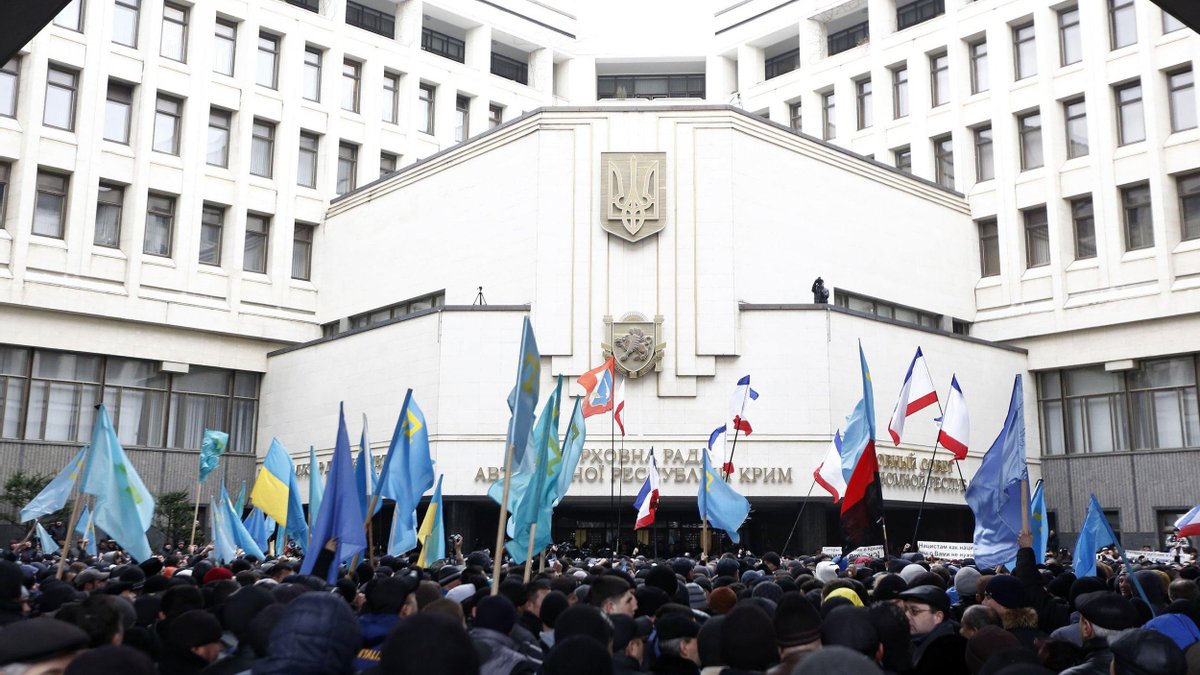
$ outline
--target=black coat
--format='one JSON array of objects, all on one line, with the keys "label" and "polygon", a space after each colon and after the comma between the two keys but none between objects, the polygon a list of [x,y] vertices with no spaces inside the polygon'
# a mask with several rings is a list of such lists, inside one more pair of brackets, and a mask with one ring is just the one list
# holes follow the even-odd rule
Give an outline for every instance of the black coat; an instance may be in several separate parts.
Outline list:
[{"label": "black coat", "polygon": [[951,621],[944,621],[928,634],[914,639],[914,673],[921,675],[956,675],[968,673],[965,658],[966,639],[958,633],[958,623]]}]

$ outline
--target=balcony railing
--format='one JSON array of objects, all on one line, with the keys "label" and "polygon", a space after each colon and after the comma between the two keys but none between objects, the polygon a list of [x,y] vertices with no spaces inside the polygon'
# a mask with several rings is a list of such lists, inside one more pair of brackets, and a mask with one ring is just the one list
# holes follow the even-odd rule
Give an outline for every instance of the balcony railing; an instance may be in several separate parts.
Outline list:
[{"label": "balcony railing", "polygon": [[492,52],[491,57],[491,73],[498,76],[514,81],[524,85],[528,85],[528,65],[517,60]]},{"label": "balcony railing", "polygon": [[944,0],[917,0],[906,5],[897,7],[897,25],[899,31],[931,19],[944,13]]},{"label": "balcony railing", "polygon": [[799,49],[797,48],[766,60],[765,65],[765,79],[771,79],[797,69],[799,66]]},{"label": "balcony railing", "polygon": [[423,50],[465,64],[465,42],[453,37],[429,28],[423,28],[421,46]]},{"label": "balcony railing", "polygon": [[700,74],[598,76],[597,99],[614,98],[618,99],[633,98],[653,99],[658,98],[705,98],[705,76]]},{"label": "balcony railing", "polygon": [[395,36],[395,16],[376,9],[359,4],[348,0],[346,8],[346,23],[386,37],[393,40]]},{"label": "balcony railing", "polygon": [[834,55],[856,47],[867,42],[869,38],[868,22],[861,23],[828,35],[828,55]]}]

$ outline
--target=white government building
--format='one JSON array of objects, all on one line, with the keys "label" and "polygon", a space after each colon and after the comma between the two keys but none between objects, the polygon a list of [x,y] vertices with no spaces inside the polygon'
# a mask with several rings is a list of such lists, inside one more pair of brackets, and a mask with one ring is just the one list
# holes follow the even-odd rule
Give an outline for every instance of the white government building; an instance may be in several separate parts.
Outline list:
[{"label": "white government building", "polygon": [[[638,377],[627,380],[626,438],[612,437],[609,418],[594,416],[575,485],[555,517],[555,540],[611,543],[619,516],[623,541],[633,542],[631,504],[653,446],[664,478],[659,546],[695,549],[698,451],[726,416],[733,383],[748,373],[759,393],[751,436],[738,439],[733,483],[755,506],[742,537],[753,551],[782,547],[832,435],[860,397],[859,339],[873,374],[883,488],[892,546],[911,539],[937,426],[932,408],[912,418],[899,448],[887,436],[886,424],[912,353],[921,346],[940,392],[956,374],[971,408],[971,454],[960,467],[968,481],[1004,419],[1014,374],[1023,375],[1031,477],[1044,477],[1051,521],[1068,547],[1093,491],[1128,546],[1153,545],[1200,494],[1200,413],[1197,398],[1200,311],[1200,133],[1193,73],[1200,37],[1146,0],[1052,3],[1030,0],[748,0],[648,8],[635,4],[523,0],[205,0],[75,0],[0,73],[0,475],[55,472],[88,437],[95,403],[104,400],[139,471],[153,491],[193,489],[202,429],[232,433],[221,474],[235,491],[276,436],[292,451],[304,484],[310,444],[328,461],[341,401],[357,440],[365,413],[376,458],[385,451],[407,387],[425,411],[447,502],[447,528],[484,547],[498,515],[484,493],[499,472],[522,319],[531,317],[543,355],[543,393],[597,365],[609,345]],[[955,466],[938,450],[920,539],[969,541],[972,523]],[[838,543],[836,508],[818,486],[803,514],[793,551]],[[819,275],[830,289],[830,304],[814,303],[810,287]]]}]

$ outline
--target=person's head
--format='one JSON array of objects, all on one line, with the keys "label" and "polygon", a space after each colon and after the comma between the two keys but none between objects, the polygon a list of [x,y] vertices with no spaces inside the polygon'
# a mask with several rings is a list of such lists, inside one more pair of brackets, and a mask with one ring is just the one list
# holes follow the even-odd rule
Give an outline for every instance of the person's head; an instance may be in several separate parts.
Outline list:
[{"label": "person's head", "polygon": [[1078,596],[1076,602],[1080,615],[1080,631],[1084,640],[1101,639],[1108,640],[1117,636],[1123,631],[1133,627],[1138,624],[1138,614],[1131,601],[1114,592],[1106,591],[1099,591]]},{"label": "person's head", "polygon": [[89,646],[89,636],[78,627],[50,617],[40,617],[11,623],[0,631],[0,672],[28,673],[60,673],[79,651]]},{"label": "person's head", "polygon": [[965,610],[962,617],[960,633],[963,637],[969,639],[985,626],[994,626],[1002,628],[1003,624],[1000,615],[992,608],[986,605],[972,605]]},{"label": "person's head", "polygon": [[407,617],[417,613],[419,609],[416,594],[420,582],[415,574],[401,574],[390,577],[376,577],[367,583],[364,591],[366,599],[364,609],[367,613],[397,615]]},{"label": "person's head", "polygon": [[221,640],[222,630],[220,624],[212,614],[202,610],[191,610],[180,615],[173,620],[167,632],[166,643],[168,647],[189,652],[207,663],[212,663],[219,657],[222,649]]},{"label": "person's head", "polygon": [[965,658],[968,670],[973,675],[980,672],[983,666],[992,656],[1010,650],[1019,648],[1020,644],[1015,636],[997,625],[985,625],[968,639],[965,651]]},{"label": "person's head", "polygon": [[[690,614],[686,614],[679,612],[670,612],[658,618],[654,624],[658,635],[660,653],[664,656],[680,658],[691,661],[699,667],[700,661],[697,640],[700,627]],[[721,653],[724,657],[724,648]]]},{"label": "person's head", "polygon": [[102,589],[106,583],[110,573],[100,571],[94,568],[88,568],[76,574],[72,581],[77,590],[90,593]]},{"label": "person's head", "polygon": [[1183,675],[1187,670],[1187,662],[1184,654],[1171,638],[1153,630],[1128,630],[1113,638],[1108,644],[1113,656],[1111,671],[1113,675]]},{"label": "person's head", "polygon": [[652,625],[648,617],[633,618],[626,615],[610,615],[610,619],[613,628],[612,647],[613,654],[623,654],[638,663],[643,662],[645,641],[652,631]]},{"label": "person's head", "polygon": [[1179,600],[1197,600],[1200,596],[1200,589],[1194,580],[1180,578],[1171,582],[1168,588],[1168,597],[1171,602]]},{"label": "person's head", "polygon": [[774,618],[774,627],[778,644],[783,653],[808,647],[820,641],[822,621],[820,614],[806,598],[798,592],[784,593],[778,602]]},{"label": "person's head", "polygon": [[860,653],[876,661],[882,657],[881,644],[878,633],[865,608],[843,605],[832,610],[825,617],[821,630],[823,646],[842,646]]},{"label": "person's head", "polygon": [[765,611],[754,605],[740,604],[727,614],[721,632],[720,640],[722,660],[732,668],[758,671],[765,670],[779,659],[779,649],[772,620]]},{"label": "person's head", "polygon": [[478,673],[480,667],[479,658],[460,619],[456,621],[448,616],[429,611],[435,603],[431,603],[424,611],[401,622],[390,632],[381,649],[380,671],[397,675],[453,675]]},{"label": "person's head", "polygon": [[1030,608],[1030,603],[1025,593],[1023,585],[1015,576],[1007,575],[997,575],[990,579],[987,585],[984,603],[997,611],[1002,617],[1016,610]]},{"label": "person's head", "polygon": [[98,647],[108,644],[121,644],[123,640],[124,625],[118,599],[110,595],[98,594],[89,597],[81,603],[74,615],[74,623],[89,635],[89,647]]},{"label": "person's head", "polygon": [[540,618],[540,612],[542,603],[545,597],[550,591],[550,586],[549,582],[543,579],[537,579],[526,584],[526,600],[521,609],[523,613],[529,614]]},{"label": "person's head", "polygon": [[949,598],[945,591],[935,586],[919,586],[899,594],[899,598],[904,600],[904,607],[909,620],[911,634],[915,637],[925,635],[932,631],[947,618],[949,611]]},{"label": "person's head", "polygon": [[588,598],[590,603],[600,609],[604,614],[625,614],[633,617],[637,608],[637,602],[630,584],[623,578],[613,575],[602,575],[591,584]]},{"label": "person's head", "polygon": [[613,671],[612,656],[599,641],[582,635],[576,635],[556,644],[547,655],[540,672],[546,675],[610,675]]},{"label": "person's head", "polygon": [[568,608],[557,617],[554,626],[554,639],[556,644],[572,636],[581,635],[596,639],[608,646],[613,637],[614,626],[610,619],[597,608],[586,604],[577,604]]},{"label": "person's head", "polygon": [[495,595],[483,598],[476,607],[474,625],[478,628],[493,630],[506,635],[510,634],[517,619],[517,612],[511,601],[503,595]]}]

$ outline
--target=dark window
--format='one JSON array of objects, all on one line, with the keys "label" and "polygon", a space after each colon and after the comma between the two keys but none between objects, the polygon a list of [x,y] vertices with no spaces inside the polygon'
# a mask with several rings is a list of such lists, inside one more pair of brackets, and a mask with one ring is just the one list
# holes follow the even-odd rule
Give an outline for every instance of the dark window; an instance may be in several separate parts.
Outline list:
[{"label": "dark window", "polygon": [[243,270],[250,272],[265,274],[268,266],[268,254],[270,223],[270,216],[247,214],[244,248]]},{"label": "dark window", "polygon": [[1047,209],[1043,206],[1022,211],[1024,224],[1026,264],[1027,268],[1033,268],[1049,265],[1051,257],[1047,213]]},{"label": "dark window", "polygon": [[149,255],[170,257],[172,253],[173,231],[176,202],[176,197],[151,193],[148,197],[146,226],[144,236],[143,253]]},{"label": "dark window", "polygon": [[979,233],[981,272],[982,277],[996,276],[1000,274],[1000,254],[997,222],[995,218],[978,221],[977,225]]},{"label": "dark window", "polygon": [[799,48],[766,59],[765,66],[765,79],[770,79],[798,69],[800,64],[799,57]]},{"label": "dark window", "polygon": [[1125,145],[1145,140],[1144,112],[1142,90],[1139,80],[1127,84],[1114,87],[1114,91],[1117,107],[1119,145]]},{"label": "dark window", "polygon": [[856,89],[856,106],[858,129],[865,129],[873,125],[873,112],[872,108],[873,102],[872,82],[870,78],[855,81]]},{"label": "dark window", "polygon": [[894,162],[897,169],[906,173],[912,173],[911,162],[911,151],[910,146],[904,146],[893,150],[893,154]]},{"label": "dark window", "polygon": [[216,266],[221,266],[222,240],[224,220],[226,209],[221,206],[205,203],[202,208],[200,245],[198,263]]},{"label": "dark window", "polygon": [[352,143],[342,142],[339,146],[338,169],[336,190],[337,194],[343,194],[355,189],[357,185],[357,170],[358,146]]},{"label": "dark window", "polygon": [[937,314],[845,291],[841,289],[835,289],[835,304],[853,310],[910,324],[936,329],[940,329],[942,316]]},{"label": "dark window", "polygon": [[1021,165],[1022,170],[1030,170],[1043,166],[1040,111],[1035,111],[1018,116],[1018,128],[1020,143]]},{"label": "dark window", "polygon": [[1151,213],[1151,200],[1149,184],[1143,184],[1121,188],[1121,196],[1126,245],[1126,250],[1135,250],[1153,247],[1154,243],[1153,223]]},{"label": "dark window", "polygon": [[320,0],[283,0],[288,3],[316,13],[320,13]]},{"label": "dark window", "polygon": [[1096,257],[1097,251],[1093,207],[1091,195],[1070,200],[1070,205],[1072,216],[1074,235],[1075,258],[1078,260]]},{"label": "dark window", "polygon": [[976,181],[980,182],[995,179],[993,135],[991,125],[974,128],[975,158]]},{"label": "dark window", "polygon": [[1086,156],[1089,152],[1086,111],[1084,98],[1077,98],[1063,102],[1067,147],[1067,157],[1072,158]]},{"label": "dark window", "polygon": [[292,266],[291,278],[301,280],[311,280],[312,255],[315,225],[306,223],[296,222],[294,228]]},{"label": "dark window", "polygon": [[836,136],[836,103],[834,91],[830,91],[821,94],[822,106],[823,132],[822,136],[824,140],[830,140]]},{"label": "dark window", "polygon": [[1176,132],[1197,127],[1197,106],[1193,70],[1188,68],[1167,73],[1168,97],[1170,111],[1171,131]]},{"label": "dark window", "polygon": [[465,42],[456,38],[428,28],[423,28],[422,33],[421,46],[423,50],[454,60],[461,63],[465,63]]},{"label": "dark window", "polygon": [[827,39],[828,55],[831,56],[856,47],[869,41],[868,21],[860,23],[830,34]]},{"label": "dark window", "polygon": [[897,7],[897,25],[899,31],[931,19],[944,13],[944,0],[917,0]]},{"label": "dark window", "polygon": [[789,114],[790,126],[793,130],[800,131],[802,123],[802,106],[800,101],[796,101],[789,104]]},{"label": "dark window", "polygon": [[68,175],[39,169],[37,174],[35,210],[31,234],[61,239],[65,237],[65,223],[70,179]]},{"label": "dark window", "polygon": [[0,229],[5,229],[8,203],[7,199],[11,177],[11,163],[6,161],[0,161]]},{"label": "dark window", "polygon": [[494,52],[491,52],[491,73],[498,76],[523,84],[528,84],[528,65],[522,62]]},{"label": "dark window", "polygon": [[892,70],[893,115],[895,119],[899,119],[908,116],[909,112],[908,79],[908,70],[906,64]]},{"label": "dark window", "polygon": [[97,210],[95,221],[94,245],[115,248],[120,246],[120,230],[121,226],[124,195],[124,188],[116,184],[101,182],[98,189]]},{"label": "dark window", "polygon": [[705,98],[705,76],[701,74],[664,74],[662,75],[638,75],[598,76],[597,98],[604,99],[644,98],[648,99],[663,98]]},{"label": "dark window", "polygon": [[388,13],[347,0],[345,20],[347,24],[384,36],[390,39],[395,37],[395,14]]},{"label": "dark window", "polygon": [[489,129],[497,127],[502,123],[503,111],[504,110],[503,106],[495,104],[489,104]]},{"label": "dark window", "polygon": [[953,147],[951,134],[932,139],[935,161],[935,179],[939,185],[948,189],[954,189],[954,176]]},{"label": "dark window", "polygon": [[1180,213],[1182,236],[1183,240],[1188,240],[1200,238],[1200,173],[1192,173],[1177,177],[1177,187],[1180,203]]}]

